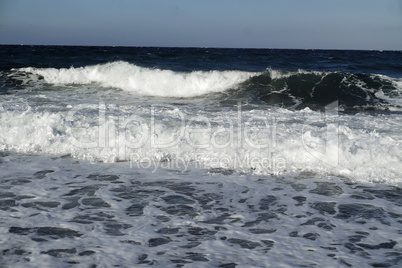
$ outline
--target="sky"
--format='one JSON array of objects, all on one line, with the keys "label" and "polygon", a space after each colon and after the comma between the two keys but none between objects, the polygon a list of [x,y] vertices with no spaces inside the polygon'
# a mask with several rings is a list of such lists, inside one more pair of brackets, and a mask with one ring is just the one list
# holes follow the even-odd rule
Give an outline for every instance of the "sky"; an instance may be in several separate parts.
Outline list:
[{"label": "sky", "polygon": [[0,0],[0,44],[69,45],[131,46],[188,47],[276,48],[327,49],[359,49],[402,50],[402,0],[212,0],[57,0]]}]

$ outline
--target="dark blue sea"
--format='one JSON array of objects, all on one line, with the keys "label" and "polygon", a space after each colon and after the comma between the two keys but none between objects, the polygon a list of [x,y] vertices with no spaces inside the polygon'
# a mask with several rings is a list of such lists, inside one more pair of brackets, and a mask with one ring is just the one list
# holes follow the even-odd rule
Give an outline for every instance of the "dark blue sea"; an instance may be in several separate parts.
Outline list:
[{"label": "dark blue sea", "polygon": [[0,267],[318,267],[401,267],[402,261],[402,51],[308,50],[194,48],[34,46],[0,46]]}]

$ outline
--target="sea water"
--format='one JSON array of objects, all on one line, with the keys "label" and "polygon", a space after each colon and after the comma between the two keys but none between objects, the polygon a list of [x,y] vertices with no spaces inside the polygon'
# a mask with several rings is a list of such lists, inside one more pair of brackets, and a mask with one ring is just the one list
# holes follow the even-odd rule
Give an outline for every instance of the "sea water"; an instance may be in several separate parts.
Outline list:
[{"label": "sea water", "polygon": [[365,266],[388,267],[401,265],[402,257],[401,239],[402,113],[402,53],[398,51],[350,51],[182,48],[1,46],[0,81],[0,264],[5,267],[141,267],[150,265],[164,267],[357,267]]}]

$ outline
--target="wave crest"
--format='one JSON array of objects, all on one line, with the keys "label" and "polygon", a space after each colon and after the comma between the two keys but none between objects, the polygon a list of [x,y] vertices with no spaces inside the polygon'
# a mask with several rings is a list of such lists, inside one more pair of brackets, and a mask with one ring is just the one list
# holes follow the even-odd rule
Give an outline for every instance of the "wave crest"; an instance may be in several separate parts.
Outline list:
[{"label": "wave crest", "polygon": [[79,85],[98,84],[102,87],[113,87],[139,95],[163,97],[192,97],[204,95],[210,93],[222,92],[232,88],[256,74],[257,73],[238,71],[209,71],[177,72],[169,70],[154,69],[142,67],[122,61],[76,68],[63,68],[59,69],[51,68],[21,68],[16,71],[37,75],[39,79],[43,79],[45,83],[60,85],[72,84]]},{"label": "wave crest", "polygon": [[177,72],[169,70],[142,67],[122,61],[75,68],[36,68],[30,67],[13,70],[12,79],[19,80],[17,84],[38,86],[44,83],[55,85],[82,85],[101,88],[110,88],[119,89],[140,96],[176,98],[188,98],[201,96],[213,93],[229,92],[222,102],[230,101],[235,103],[242,101],[260,104],[260,103],[288,108],[305,109],[303,108],[320,109],[331,102],[338,101],[341,107],[351,111],[370,110],[398,110],[402,108],[402,79],[376,74],[365,74],[323,71],[310,71],[304,70],[292,71],[269,69],[263,72],[252,72],[231,70],[219,71],[215,70],[207,71]]}]

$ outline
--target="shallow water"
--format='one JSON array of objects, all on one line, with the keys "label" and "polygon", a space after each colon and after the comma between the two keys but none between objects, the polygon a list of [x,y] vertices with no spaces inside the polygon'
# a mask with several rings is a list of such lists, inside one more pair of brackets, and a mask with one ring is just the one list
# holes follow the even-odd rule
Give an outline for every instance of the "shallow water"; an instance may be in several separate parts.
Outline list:
[{"label": "shallow water", "polygon": [[139,267],[152,265],[160,267],[317,267],[324,263],[329,267],[360,267],[364,266],[383,267],[397,267],[402,261],[401,235],[402,219],[402,188],[384,184],[356,183],[338,177],[322,177],[309,173],[301,173],[296,176],[260,176],[237,173],[223,169],[190,169],[186,171],[159,169],[155,172],[126,163],[109,164],[81,161],[67,157],[32,156],[13,154],[2,154],[1,161],[0,206],[2,267],[110,267],[114,266]]}]

